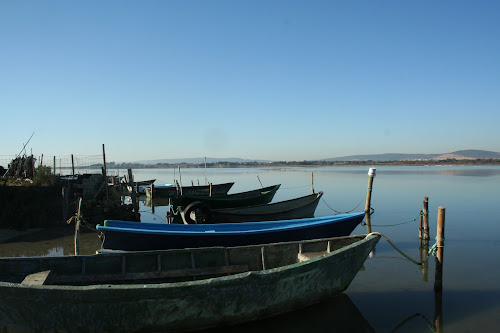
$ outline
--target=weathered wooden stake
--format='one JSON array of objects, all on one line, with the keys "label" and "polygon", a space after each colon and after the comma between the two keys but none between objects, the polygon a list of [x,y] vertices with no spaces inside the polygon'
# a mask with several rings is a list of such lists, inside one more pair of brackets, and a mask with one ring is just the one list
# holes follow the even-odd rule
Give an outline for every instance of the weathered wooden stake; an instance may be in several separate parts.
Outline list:
[{"label": "weathered wooden stake", "polygon": [[434,290],[439,293],[442,289],[443,260],[444,248],[444,243],[445,213],[445,207],[441,206],[438,209],[437,229],[436,238],[436,244],[437,248],[436,255],[436,262],[435,277]]},{"label": "weathered wooden stake", "polygon": [[311,176],[311,189],[313,194],[315,193],[314,188],[314,176],[312,171]]},{"label": "weathered wooden stake", "polygon": [[107,168],[105,150],[105,146],[106,145],[102,144],[103,154],[103,173],[105,185],[106,195],[106,199],[109,199],[109,196],[107,182],[108,182],[107,177]]},{"label": "weathered wooden stake", "polygon": [[181,175],[180,166],[179,167],[179,176],[180,188],[180,192],[181,196],[183,194],[182,191],[182,179]]},{"label": "weathered wooden stake", "polygon": [[74,156],[75,155],[71,154],[72,168],[72,175],[74,178],[75,174],[74,161]]},{"label": "weathered wooden stake", "polygon": [[368,185],[366,201],[365,210],[364,209],[365,215],[366,225],[367,229],[367,233],[371,233],[371,220],[370,215],[371,203],[371,198],[372,190],[373,180],[376,174],[376,168],[370,168],[368,174],[369,178]]},{"label": "weathered wooden stake", "polygon": [[213,196],[212,195],[212,184],[210,181],[209,186],[209,197]]},{"label": "weathered wooden stake", "polygon": [[422,210],[423,216],[423,227],[424,231],[423,235],[423,239],[429,239],[429,218],[428,201],[428,197],[425,197],[423,203],[423,212]]},{"label": "weathered wooden stake", "polygon": [[80,222],[81,207],[82,199],[81,196],[78,200],[78,207],[76,219],[75,223],[75,227],[74,246],[74,252],[75,256],[79,255],[79,244],[80,230],[80,226],[81,220]]}]

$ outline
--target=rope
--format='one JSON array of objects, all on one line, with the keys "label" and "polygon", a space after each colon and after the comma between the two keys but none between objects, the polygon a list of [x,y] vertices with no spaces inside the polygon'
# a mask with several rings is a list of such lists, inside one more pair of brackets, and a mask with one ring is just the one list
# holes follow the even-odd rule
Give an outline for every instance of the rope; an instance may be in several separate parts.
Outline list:
[{"label": "rope", "polygon": [[430,255],[431,254],[427,254],[427,256],[419,262],[413,259],[407,255],[401,250],[385,236],[382,234],[378,232],[372,232],[365,237],[367,237],[371,235],[378,235],[384,239],[397,251],[407,259],[413,263],[419,266],[421,266],[427,259]]},{"label": "rope", "polygon": [[327,202],[322,198],[321,199],[329,209],[338,214],[345,214],[350,213],[356,209],[357,209],[360,204],[366,199],[364,198],[352,209],[348,211],[344,212],[338,211],[329,206]]},{"label": "rope", "polygon": [[427,256],[434,255],[432,256],[436,256],[437,250],[439,248],[444,248],[444,245],[437,245],[437,241],[444,242],[444,238],[438,238],[436,235],[435,241],[436,239],[436,243],[430,248],[428,253]]},{"label": "rope", "polygon": [[77,219],[80,220],[80,226],[82,226],[90,230],[98,232],[96,231],[98,230],[94,227],[84,219],[83,215],[77,212],[71,217],[67,220],[67,224],[70,224]]},{"label": "rope", "polygon": [[[421,212],[419,215],[412,219],[408,221],[403,222],[394,224],[382,225],[371,224],[371,226],[384,227],[396,226],[410,223],[415,221],[420,218],[420,217],[428,214],[429,213],[425,213]],[[364,221],[362,225],[366,225],[366,221],[365,223]]]}]

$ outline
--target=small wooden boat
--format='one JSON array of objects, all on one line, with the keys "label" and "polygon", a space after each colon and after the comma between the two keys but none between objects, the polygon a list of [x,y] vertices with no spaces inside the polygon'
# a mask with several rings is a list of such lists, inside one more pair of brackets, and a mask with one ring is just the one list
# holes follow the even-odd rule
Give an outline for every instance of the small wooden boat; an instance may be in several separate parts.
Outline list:
[{"label": "small wooden boat", "polygon": [[145,187],[145,192],[148,197],[172,197],[182,195],[207,196],[211,193],[213,195],[226,195],[231,188],[234,184],[234,182],[230,182],[226,183],[205,185],[181,186],[183,187],[173,186],[153,186],[153,194],[150,187]]},{"label": "small wooden boat", "polygon": [[186,224],[215,223],[226,223],[249,222],[283,220],[313,217],[319,201],[324,192],[320,192],[289,200],[266,204],[244,207],[220,209],[211,209],[209,205],[203,202],[197,201],[190,204],[180,212],[184,223]]},{"label": "small wooden boat", "polygon": [[85,256],[0,258],[0,325],[2,331],[101,332],[131,332],[144,331],[173,332],[199,330],[205,328],[247,322],[299,309],[337,295],[347,288],[379,240],[379,235],[358,236],[235,247],[221,247],[145,252],[107,253]]},{"label": "small wooden boat", "polygon": [[248,245],[300,240],[349,235],[364,218],[365,213],[351,213],[322,217],[275,221],[209,224],[178,224],[146,223],[111,220],[104,221],[104,225],[96,225],[97,230],[103,233],[104,240],[102,244],[103,249],[134,251],[156,250],[218,246],[229,246]]},{"label": "small wooden boat", "polygon": [[280,186],[280,184],[254,190],[224,195],[200,196],[180,195],[182,196],[173,197],[173,204],[176,208],[180,206],[185,207],[194,202],[202,202],[206,204],[211,208],[230,208],[250,206],[264,204],[271,202]]}]

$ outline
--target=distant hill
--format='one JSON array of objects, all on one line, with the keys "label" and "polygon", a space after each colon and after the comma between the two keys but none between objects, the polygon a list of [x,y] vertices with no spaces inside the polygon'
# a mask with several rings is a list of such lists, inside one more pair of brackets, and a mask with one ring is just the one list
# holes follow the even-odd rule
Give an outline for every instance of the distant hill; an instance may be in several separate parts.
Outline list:
[{"label": "distant hill", "polygon": [[370,161],[368,160],[377,161],[393,161],[416,160],[433,160],[454,159],[458,160],[475,159],[500,159],[500,153],[496,152],[480,150],[460,150],[454,152],[438,154],[414,154],[392,153],[368,155],[355,155],[324,159],[324,161]]}]

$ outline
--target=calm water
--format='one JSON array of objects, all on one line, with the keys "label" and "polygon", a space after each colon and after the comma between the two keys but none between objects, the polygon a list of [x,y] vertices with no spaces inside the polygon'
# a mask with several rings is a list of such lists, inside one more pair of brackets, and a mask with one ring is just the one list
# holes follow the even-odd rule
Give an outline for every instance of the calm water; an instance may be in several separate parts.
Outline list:
[{"label": "calm water", "polygon": [[[442,311],[441,321],[444,332],[500,332],[500,270],[498,257],[500,253],[500,167],[476,167],[377,167],[377,174],[373,184],[372,203],[375,212],[372,216],[372,230],[384,234],[406,253],[415,259],[419,259],[418,221],[402,224],[419,215],[424,197],[429,196],[431,247],[434,243],[438,206],[446,206],[446,221],[442,296],[433,291],[435,267],[434,258],[430,258],[427,272],[404,258],[385,241],[380,241],[373,256],[366,261],[364,270],[360,271],[343,296],[307,309],[270,320],[245,325],[236,329],[246,332],[258,332],[272,328],[297,332],[367,331],[386,332],[429,332],[437,314]],[[317,208],[316,216],[332,215],[337,211],[363,211],[368,181],[368,168],[349,167],[336,168],[230,169],[181,169],[182,185],[205,183],[205,175],[211,183],[236,181],[231,193],[249,190],[274,184],[283,184],[273,200],[278,201],[309,194],[313,180],[314,189],[325,193]],[[0,244],[0,256],[53,255],[71,255],[73,250],[72,236]],[[157,184],[172,183],[174,179],[174,169],[134,170],[135,181],[156,178]],[[141,221],[165,223],[166,207],[156,207],[154,211],[141,204]],[[84,233],[81,245],[83,254],[92,253],[101,245],[95,233]],[[366,233],[366,226],[358,226],[354,234]],[[236,331],[235,327],[218,332]],[[178,169],[175,176],[179,179]]]}]

